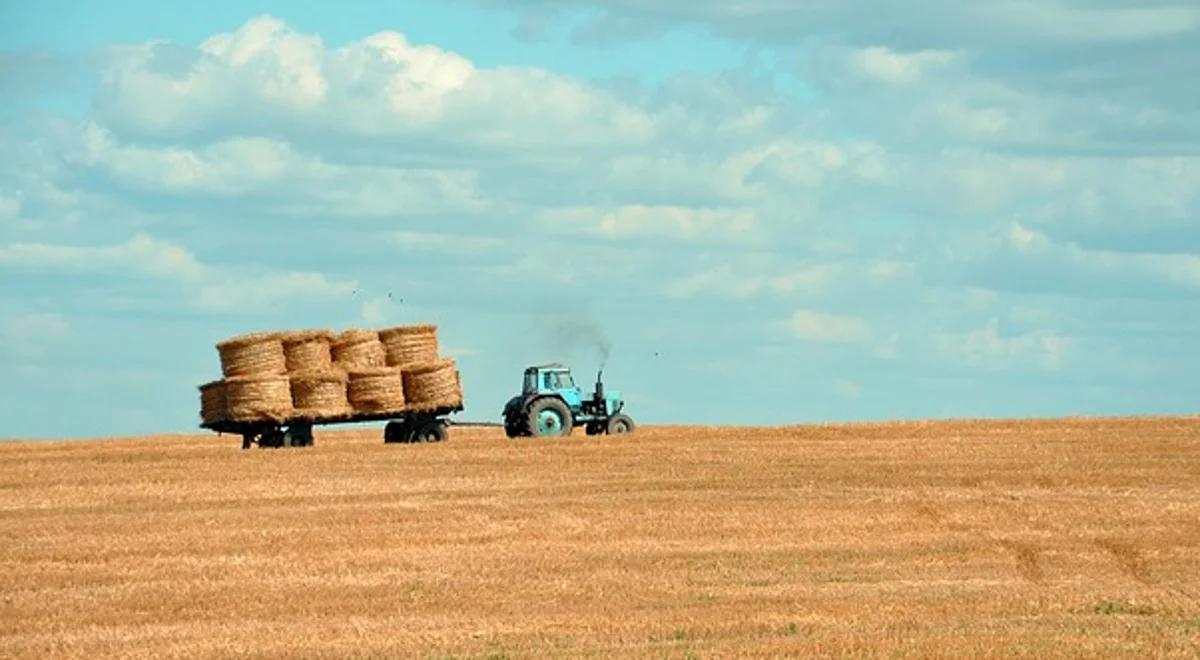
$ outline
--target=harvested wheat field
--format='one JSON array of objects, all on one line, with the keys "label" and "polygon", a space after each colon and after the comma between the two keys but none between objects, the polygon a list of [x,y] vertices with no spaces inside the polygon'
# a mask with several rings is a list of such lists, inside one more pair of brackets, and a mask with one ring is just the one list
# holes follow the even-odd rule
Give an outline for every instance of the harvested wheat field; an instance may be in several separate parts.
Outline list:
[{"label": "harvested wheat field", "polygon": [[202,435],[103,441],[0,443],[0,656],[186,655],[487,657],[578,656],[722,657],[839,654],[897,656],[1197,656],[1200,643],[1200,418],[901,423],[779,428],[645,428],[630,436],[507,441],[498,429],[454,429],[449,443],[384,446],[378,429],[318,433],[315,448],[241,451],[237,438]]}]

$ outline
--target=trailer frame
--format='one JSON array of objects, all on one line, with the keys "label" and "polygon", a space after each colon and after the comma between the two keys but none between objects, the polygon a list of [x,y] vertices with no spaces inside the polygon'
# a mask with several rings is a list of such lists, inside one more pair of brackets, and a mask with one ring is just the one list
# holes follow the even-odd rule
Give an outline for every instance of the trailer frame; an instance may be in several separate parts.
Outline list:
[{"label": "trailer frame", "polygon": [[398,411],[374,412],[359,412],[327,417],[305,416],[291,416],[278,419],[244,420],[240,421],[226,420],[202,423],[200,427],[222,434],[227,433],[243,436],[242,449],[245,450],[256,444],[261,447],[301,447],[314,445],[312,430],[314,426],[376,422],[383,421],[388,422],[384,429],[384,443],[440,442],[448,439],[449,416],[464,410],[461,402],[456,404]]}]

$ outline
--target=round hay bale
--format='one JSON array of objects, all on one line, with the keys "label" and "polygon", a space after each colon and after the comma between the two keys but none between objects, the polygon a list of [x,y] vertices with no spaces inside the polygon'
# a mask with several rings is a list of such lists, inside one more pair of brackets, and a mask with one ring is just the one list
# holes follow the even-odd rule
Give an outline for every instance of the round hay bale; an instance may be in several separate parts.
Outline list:
[{"label": "round hay bale", "polygon": [[261,332],[238,336],[216,344],[225,378],[241,376],[272,376],[286,374],[286,362],[282,343],[278,333]]},{"label": "round hay bale", "polygon": [[339,334],[333,341],[331,345],[332,358],[335,365],[348,372],[352,371],[382,367],[386,366],[386,354],[377,332],[364,330],[352,329]]},{"label": "round hay bale", "polygon": [[281,421],[291,415],[293,411],[290,384],[288,376],[244,376],[226,379],[226,395],[229,419],[236,421]]},{"label": "round hay bale", "polygon": [[399,326],[382,330],[378,333],[385,348],[388,366],[405,367],[431,363],[438,360],[437,325],[411,325],[409,326]]},{"label": "round hay bale", "polygon": [[204,384],[199,387],[201,399],[201,419],[206,425],[225,421],[228,417],[226,394],[226,385],[222,379]]},{"label": "round hay bale", "polygon": [[403,371],[404,388],[410,407],[423,409],[461,406],[462,398],[455,362],[447,359],[410,367]]},{"label": "round hay bale", "polygon": [[371,368],[352,371],[349,375],[348,398],[355,411],[364,412],[398,412],[404,410],[406,405],[404,382],[401,371],[394,368]]},{"label": "round hay bale", "polygon": [[306,331],[293,331],[282,334],[281,341],[284,349],[286,369],[290,373],[297,373],[330,370],[333,365],[330,345],[334,337],[334,333],[326,330],[310,330]]},{"label": "round hay bale", "polygon": [[347,374],[334,368],[321,371],[312,371],[295,373],[289,375],[292,401],[296,416],[312,419],[340,417],[351,413],[352,409],[347,399]]}]

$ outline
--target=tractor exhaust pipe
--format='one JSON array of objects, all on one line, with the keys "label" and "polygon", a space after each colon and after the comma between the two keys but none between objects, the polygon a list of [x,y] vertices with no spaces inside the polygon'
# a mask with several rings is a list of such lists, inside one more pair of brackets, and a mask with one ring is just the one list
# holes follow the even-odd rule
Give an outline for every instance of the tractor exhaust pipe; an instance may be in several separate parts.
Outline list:
[{"label": "tractor exhaust pipe", "polygon": [[605,392],[602,377],[603,369],[598,370],[595,388],[594,400],[598,402],[603,402],[605,398]]}]

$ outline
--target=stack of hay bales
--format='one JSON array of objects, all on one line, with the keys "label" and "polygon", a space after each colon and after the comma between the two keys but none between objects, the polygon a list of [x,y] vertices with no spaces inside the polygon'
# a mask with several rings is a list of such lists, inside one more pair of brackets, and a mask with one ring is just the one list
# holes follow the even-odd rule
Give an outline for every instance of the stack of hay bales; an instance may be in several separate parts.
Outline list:
[{"label": "stack of hay bales", "polygon": [[[232,338],[218,344],[217,348],[225,378],[221,387],[211,383],[202,388],[202,405],[206,388],[210,404],[208,415],[202,414],[208,422],[209,417],[222,421],[234,421],[283,420],[293,412],[283,344],[278,333],[253,333]],[[218,411],[214,408],[219,402],[220,397],[224,399],[224,410]],[[215,393],[217,389],[223,389],[223,397]]]},{"label": "stack of hay bales", "polygon": [[350,420],[357,414],[376,415],[462,406],[461,382],[454,361],[439,357],[436,325],[397,326],[380,331],[353,329],[336,334],[325,330],[312,330],[247,334],[217,344],[225,379],[201,385],[201,416],[205,426],[225,422],[284,421],[288,419],[325,420]]}]

